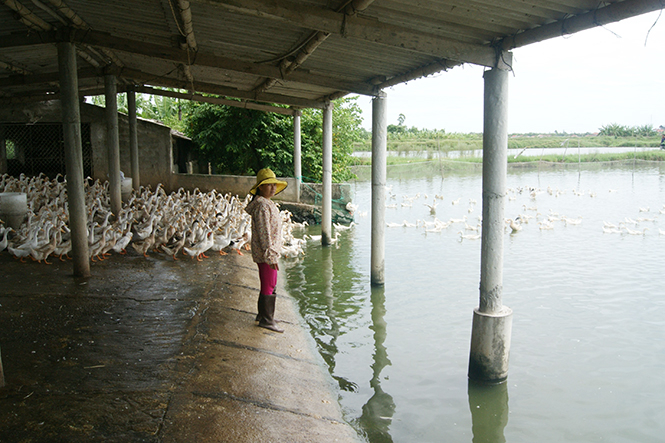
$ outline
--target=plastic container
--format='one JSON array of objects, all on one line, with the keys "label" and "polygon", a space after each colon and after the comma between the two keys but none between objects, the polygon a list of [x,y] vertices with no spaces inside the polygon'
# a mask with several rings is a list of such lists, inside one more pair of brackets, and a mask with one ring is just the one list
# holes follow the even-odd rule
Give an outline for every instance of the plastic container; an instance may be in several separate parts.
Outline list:
[{"label": "plastic container", "polygon": [[5,192],[0,194],[0,218],[7,224],[5,225],[17,230],[24,221],[27,214],[27,194],[18,192]]},{"label": "plastic container", "polygon": [[133,183],[131,176],[130,178],[123,178],[121,181],[121,197],[123,201],[124,201],[128,200],[130,196],[132,191]]}]

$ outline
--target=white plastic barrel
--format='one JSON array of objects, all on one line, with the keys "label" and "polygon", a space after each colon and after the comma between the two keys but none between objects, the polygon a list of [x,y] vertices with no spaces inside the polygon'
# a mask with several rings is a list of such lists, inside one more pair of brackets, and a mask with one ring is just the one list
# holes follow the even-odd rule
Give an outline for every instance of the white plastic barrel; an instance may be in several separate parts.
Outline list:
[{"label": "white plastic barrel", "polygon": [[0,194],[0,219],[5,220],[6,225],[16,230],[21,226],[27,214],[27,194],[19,192],[4,192]]},{"label": "white plastic barrel", "polygon": [[132,191],[133,183],[131,176],[130,178],[123,178],[121,181],[121,197],[124,201],[128,200],[130,196]]}]

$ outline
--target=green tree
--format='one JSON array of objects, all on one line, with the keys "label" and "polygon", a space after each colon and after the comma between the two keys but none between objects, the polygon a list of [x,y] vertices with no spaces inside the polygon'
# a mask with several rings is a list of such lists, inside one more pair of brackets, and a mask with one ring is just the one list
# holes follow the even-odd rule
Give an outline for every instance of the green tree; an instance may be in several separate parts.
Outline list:
[{"label": "green tree", "polygon": [[632,127],[625,126],[614,123],[601,127],[599,131],[599,135],[606,136],[611,136],[616,138],[621,137],[633,137],[637,136],[644,137],[650,137],[656,135],[656,132],[651,124],[647,125]]},{"label": "green tree", "polygon": [[[252,175],[263,167],[270,167],[279,176],[293,176],[293,117],[280,114],[264,112],[228,106],[203,103],[194,103],[189,110],[185,132],[191,137],[197,147],[200,158],[213,164],[217,173],[245,175]],[[333,119],[333,181],[340,182],[354,177],[347,167],[350,162],[354,142],[360,140],[361,111],[355,102],[357,97],[340,99],[334,102]],[[301,123],[301,157],[302,173],[306,180],[322,181],[322,110],[306,109],[302,112]]]},{"label": "green tree", "polygon": [[[174,98],[162,96],[138,93],[135,95],[136,99],[137,116],[141,118],[158,121],[172,128],[182,132],[185,128],[185,123],[183,120],[182,115],[189,106],[189,102]],[[120,92],[117,96],[117,101],[118,111],[126,114],[128,110],[127,94]],[[105,95],[99,95],[88,98],[91,103],[101,107],[105,107]]]}]

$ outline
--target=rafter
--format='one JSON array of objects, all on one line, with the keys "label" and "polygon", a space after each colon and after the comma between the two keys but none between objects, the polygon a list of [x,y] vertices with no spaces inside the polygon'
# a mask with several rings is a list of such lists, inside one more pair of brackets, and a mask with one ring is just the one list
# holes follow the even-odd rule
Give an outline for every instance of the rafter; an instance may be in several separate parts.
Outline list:
[{"label": "rafter", "polygon": [[665,5],[662,0],[627,0],[622,2],[612,3],[607,6],[557,22],[524,31],[513,36],[503,39],[502,49],[508,50],[564,35],[572,34],[584,30],[616,22],[628,18],[662,9]]},{"label": "rafter", "polygon": [[3,69],[8,71],[14,74],[23,75],[31,75],[32,73],[24,68],[19,66],[15,63],[11,62],[8,62],[0,60],[0,69]]},{"label": "rafter", "polygon": [[[280,63],[280,70],[286,78],[300,67],[323,42],[327,39],[330,34],[326,32],[317,31],[312,33],[308,41],[295,55],[292,59],[288,58],[284,58]],[[354,0],[350,1],[345,1],[341,7],[336,12],[343,12],[349,16],[354,16],[358,13],[366,9],[375,0]],[[269,89],[278,81],[274,78],[270,78],[254,90],[258,93]]]},{"label": "rafter", "polygon": [[[305,108],[323,108],[324,102],[320,101],[295,97],[280,95],[282,94],[264,93],[256,94],[251,91],[243,91],[232,88],[204,82],[195,82],[194,86],[196,91],[203,93],[208,93],[223,96],[258,101],[266,103],[273,103]],[[117,73],[119,77],[136,80],[136,84],[158,84],[161,86],[187,90],[192,86],[186,81],[165,77],[132,69],[124,68]]]},{"label": "rafter", "polygon": [[[113,49],[185,64],[189,62],[186,52],[179,49],[116,37],[104,33],[93,31],[81,32],[74,30],[72,36],[59,35],[55,32],[33,33],[26,35],[9,35],[0,37],[0,48],[26,46],[38,44],[55,43],[60,39],[82,43],[97,47]],[[282,73],[278,67],[246,62],[204,53],[198,51],[194,65],[222,69],[271,78],[282,79]],[[347,93],[353,93],[367,95],[373,95],[376,91],[372,85],[364,83],[353,83],[334,78],[311,74],[305,71],[295,71],[289,77],[289,81],[297,82],[345,91]]]},{"label": "rafter", "polygon": [[294,115],[297,111],[291,108],[285,108],[243,100],[242,101],[234,100],[213,96],[206,96],[199,94],[187,94],[178,92],[159,89],[143,86],[139,86],[135,88],[136,92],[189,100],[223,105],[248,109],[258,110],[266,112],[271,112],[286,115]]},{"label": "rafter", "polygon": [[289,22],[310,29],[343,36],[350,39],[356,39],[412,51],[441,58],[492,67],[497,63],[497,57],[495,49],[487,45],[461,42],[397,25],[387,24],[362,16],[349,16],[344,13],[317,7],[290,0],[192,0],[192,1],[226,9],[232,12]]}]

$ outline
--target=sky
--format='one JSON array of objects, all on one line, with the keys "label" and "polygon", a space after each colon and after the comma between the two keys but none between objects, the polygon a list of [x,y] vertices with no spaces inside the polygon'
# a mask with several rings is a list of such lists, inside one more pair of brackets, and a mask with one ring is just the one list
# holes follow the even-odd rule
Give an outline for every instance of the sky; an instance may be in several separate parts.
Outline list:
[{"label": "sky", "polygon": [[[548,40],[513,50],[513,72],[509,76],[508,133],[552,133],[556,132],[577,133],[597,132],[601,127],[614,124],[631,127],[651,125],[655,128],[665,124],[665,12],[658,11],[566,36]],[[386,89],[388,113],[388,124],[398,124],[399,114],[405,115],[404,125],[421,129],[444,129],[448,132],[483,132],[483,66],[463,65],[444,72]],[[371,97],[359,96],[357,103],[362,108],[363,127],[371,131]]]}]

